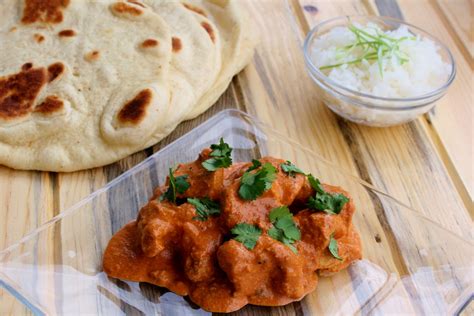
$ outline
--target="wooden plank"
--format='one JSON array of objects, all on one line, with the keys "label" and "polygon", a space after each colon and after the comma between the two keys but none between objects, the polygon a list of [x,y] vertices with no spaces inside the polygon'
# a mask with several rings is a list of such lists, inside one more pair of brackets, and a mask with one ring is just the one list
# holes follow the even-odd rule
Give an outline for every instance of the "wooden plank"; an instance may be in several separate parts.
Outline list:
[{"label": "wooden plank", "polygon": [[[53,192],[53,179],[48,173],[42,172],[17,171],[5,167],[0,167],[0,199],[1,203],[0,214],[1,219],[0,240],[0,250],[16,241],[43,222],[52,217],[54,213]],[[0,288],[0,315],[22,315],[27,313],[27,309],[3,289]]]},{"label": "wooden plank", "polygon": [[453,30],[454,36],[458,37],[457,41],[461,47],[459,48],[464,51],[465,58],[472,63],[474,56],[474,26],[473,22],[474,10],[473,2],[469,0],[438,0],[433,4],[436,8],[436,3],[439,7],[438,11],[443,14]]},{"label": "wooden plank", "polygon": [[467,207],[471,209],[471,216],[474,216],[472,202],[474,195],[474,177],[472,160],[474,156],[474,146],[472,142],[473,128],[472,96],[473,78],[473,65],[472,49],[473,45],[472,2],[462,0],[446,1],[442,0],[436,1],[421,0],[417,1],[407,0],[383,0],[368,0],[373,8],[382,14],[399,18],[404,18],[411,23],[433,34],[449,47],[455,59],[457,68],[457,77],[445,96],[439,101],[433,111],[427,114],[425,128],[443,159],[453,180]]},{"label": "wooden plank", "polygon": [[9,293],[4,289],[0,287],[0,315],[29,315],[27,316],[32,315],[31,311],[25,306],[20,303]]}]

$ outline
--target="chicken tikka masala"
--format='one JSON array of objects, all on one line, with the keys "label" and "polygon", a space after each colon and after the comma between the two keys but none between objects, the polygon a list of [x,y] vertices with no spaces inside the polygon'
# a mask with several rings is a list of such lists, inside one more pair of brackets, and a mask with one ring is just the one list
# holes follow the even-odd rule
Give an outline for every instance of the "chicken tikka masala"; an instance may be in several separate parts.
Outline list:
[{"label": "chicken tikka masala", "polygon": [[149,202],[140,210],[137,220],[126,225],[113,236],[105,251],[103,262],[104,271],[111,277],[138,282],[146,282],[167,288],[178,295],[187,296],[205,310],[215,312],[229,312],[237,310],[248,304],[271,306],[283,305],[301,299],[316,288],[319,274],[333,273],[345,268],[352,262],[361,258],[361,246],[360,239],[352,224],[355,207],[348,193],[338,187],[324,184],[310,174],[306,174],[289,161],[268,157],[248,162],[232,163],[231,154],[232,148],[221,139],[219,143],[203,150],[196,161],[178,166],[176,170],[171,169],[165,185],[157,188]]}]

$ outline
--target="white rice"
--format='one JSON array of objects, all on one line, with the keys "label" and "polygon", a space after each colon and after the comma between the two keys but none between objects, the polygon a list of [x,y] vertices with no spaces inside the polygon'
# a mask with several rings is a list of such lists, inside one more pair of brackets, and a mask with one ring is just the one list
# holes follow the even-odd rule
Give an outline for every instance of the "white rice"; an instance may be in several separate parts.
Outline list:
[{"label": "white rice", "polygon": [[[439,47],[430,39],[417,36],[415,39],[406,26],[401,26],[395,30],[383,32],[377,25],[369,23],[365,26],[357,25],[355,26],[371,34],[376,35],[376,29],[391,37],[398,39],[402,37],[411,37],[412,39],[401,41],[399,45],[400,52],[404,53],[408,58],[408,62],[401,64],[398,58],[394,57],[390,59],[383,58],[383,70],[381,75],[377,60],[365,60],[356,64],[346,64],[334,68],[322,70],[327,76],[343,86],[357,91],[377,96],[399,98],[420,96],[440,87],[445,83],[451,71],[450,65],[444,62],[439,52]],[[346,27],[335,27],[315,40],[312,50],[312,62],[318,67],[337,64],[350,61],[361,57],[363,53],[361,48],[354,49],[348,54],[340,52],[342,48],[355,42],[356,36]]]}]

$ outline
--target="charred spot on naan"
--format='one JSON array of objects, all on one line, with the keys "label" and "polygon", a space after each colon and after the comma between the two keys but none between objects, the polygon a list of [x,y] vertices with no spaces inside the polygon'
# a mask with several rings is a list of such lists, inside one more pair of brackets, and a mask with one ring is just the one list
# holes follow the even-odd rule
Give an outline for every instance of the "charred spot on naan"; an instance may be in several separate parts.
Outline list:
[{"label": "charred spot on naan", "polygon": [[140,123],[144,119],[146,115],[146,109],[150,104],[152,100],[152,93],[150,89],[145,89],[140,92],[131,100],[126,103],[122,108],[118,114],[118,120],[122,123],[130,123],[135,125]]},{"label": "charred spot on naan", "polygon": [[4,119],[15,119],[27,115],[32,109],[35,101],[41,90],[47,83],[48,75],[45,68],[28,68],[31,63],[27,63],[27,69],[15,74],[0,78],[0,117]]},{"label": "charred spot on naan", "polygon": [[141,7],[146,8],[146,6],[142,3],[140,1],[132,0],[127,0],[127,2],[134,4]]},{"label": "charred spot on naan", "polygon": [[159,44],[158,40],[154,39],[146,39],[146,40],[142,42],[141,46],[144,48],[146,48],[155,47],[159,45]]},{"label": "charred spot on naan", "polygon": [[144,13],[143,12],[140,8],[139,8],[137,4],[130,4],[122,2],[117,2],[111,5],[111,7],[112,11],[116,14],[121,15],[125,15],[138,16]]},{"label": "charred spot on naan", "polygon": [[215,32],[213,28],[210,24],[206,22],[202,22],[201,25],[206,31],[209,35],[209,36],[213,43],[214,41],[215,43]]},{"label": "charred spot on naan", "polygon": [[187,3],[183,3],[183,6],[187,9],[201,15],[205,17],[207,17],[207,15],[204,10],[198,7]]},{"label": "charred spot on naan", "polygon": [[44,41],[45,37],[42,35],[38,33],[35,33],[34,36],[35,41],[38,43],[40,43]]},{"label": "charred spot on naan", "polygon": [[182,48],[182,44],[181,39],[176,37],[172,37],[172,51],[175,53],[179,52]]},{"label": "charred spot on naan", "polygon": [[52,96],[47,96],[45,100],[43,102],[36,106],[33,112],[38,113],[45,115],[51,114],[60,110],[64,107],[64,104],[62,100],[58,97],[54,95],[50,95]]},{"label": "charred spot on naan", "polygon": [[33,63],[29,62],[26,63],[21,66],[22,71],[26,71],[32,68],[33,67]]},{"label": "charred spot on naan", "polygon": [[59,32],[58,31],[58,36],[61,37],[73,37],[77,34],[76,33],[75,31],[70,29],[65,29],[67,30],[63,30]]},{"label": "charred spot on naan", "polygon": [[38,22],[54,24],[62,23],[63,19],[63,11],[69,4],[70,0],[24,0],[24,8],[22,17],[21,22],[25,24],[30,24]]},{"label": "charred spot on naan", "polygon": [[48,68],[48,81],[51,82],[59,78],[64,72],[65,67],[61,62],[57,62],[53,64],[51,64]]},{"label": "charred spot on naan", "polygon": [[10,32],[16,32],[17,31],[17,27],[11,27],[9,31]]},{"label": "charred spot on naan", "polygon": [[100,56],[100,52],[96,50],[90,52],[85,54],[84,59],[85,57],[85,60],[90,62],[98,60]]}]

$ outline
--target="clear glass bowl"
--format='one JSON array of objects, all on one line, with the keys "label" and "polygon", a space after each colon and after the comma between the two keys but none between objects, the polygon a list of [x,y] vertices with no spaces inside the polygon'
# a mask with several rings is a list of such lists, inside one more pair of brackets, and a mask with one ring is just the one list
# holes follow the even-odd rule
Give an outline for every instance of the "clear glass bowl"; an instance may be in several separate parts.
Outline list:
[{"label": "clear glass bowl", "polygon": [[102,255],[111,236],[124,225],[135,218],[139,210],[151,196],[153,188],[163,183],[170,167],[177,163],[195,160],[201,149],[215,143],[222,137],[234,148],[233,161],[246,161],[268,155],[288,159],[307,172],[311,172],[324,182],[339,185],[351,193],[357,209],[354,218],[354,224],[360,233],[363,247],[363,259],[352,264],[349,268],[330,277],[321,277],[317,289],[302,300],[283,307],[262,307],[248,306],[233,315],[283,315],[292,313],[309,315],[396,314],[454,314],[462,309],[471,296],[474,279],[472,268],[473,243],[445,229],[420,213],[338,167],[314,152],[239,111],[229,110],[220,113],[117,178],[85,199],[25,236],[18,242],[0,252],[0,285],[26,305],[36,314],[65,315],[199,315],[208,314],[183,298],[151,284],[128,282],[108,278],[102,270]]},{"label": "clear glass bowl", "polygon": [[[432,109],[436,101],[443,96],[454,79],[456,74],[455,62],[449,49],[435,37],[415,26],[393,18],[372,16],[342,16],[327,20],[317,25],[308,33],[304,45],[304,56],[307,69],[317,88],[324,103],[335,113],[351,121],[365,125],[382,127],[400,124],[410,121]],[[316,67],[312,61],[312,47],[317,38],[337,26],[347,26],[354,22],[364,26],[370,22],[378,25],[384,30],[393,30],[404,24],[415,35],[420,35],[433,41],[440,48],[439,52],[443,60],[452,68],[444,84],[431,92],[420,96],[408,98],[385,98],[359,92],[343,86],[328,77]]]}]

